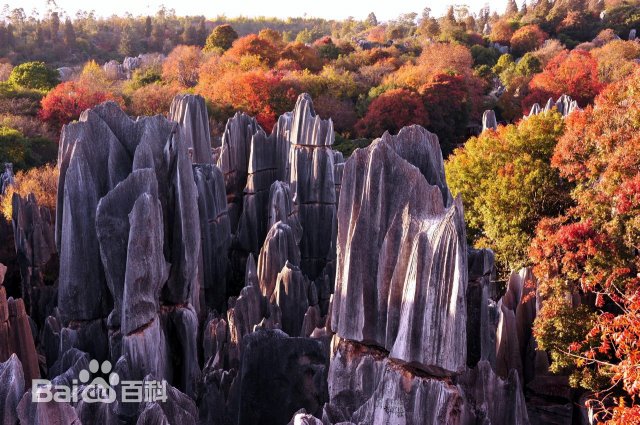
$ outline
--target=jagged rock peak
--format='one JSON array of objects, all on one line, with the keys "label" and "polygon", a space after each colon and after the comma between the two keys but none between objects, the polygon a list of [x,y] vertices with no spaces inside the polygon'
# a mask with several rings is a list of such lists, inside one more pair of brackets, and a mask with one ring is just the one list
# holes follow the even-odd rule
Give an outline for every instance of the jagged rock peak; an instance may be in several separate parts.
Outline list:
[{"label": "jagged rock peak", "polygon": [[403,127],[396,136],[385,132],[382,137],[382,142],[390,145],[401,158],[418,168],[429,184],[437,186],[441,189],[445,207],[451,205],[453,199],[446,182],[444,164],[442,153],[437,135],[418,125]]},{"label": "jagged rock peak", "polygon": [[335,134],[334,136],[333,125],[331,118],[325,120],[315,113],[311,97],[308,93],[299,94],[293,113],[291,127],[290,140],[292,144],[296,145],[319,146],[329,146],[333,145]]},{"label": "jagged rock peak", "polygon": [[174,98],[171,104],[169,112],[169,119],[180,124],[179,130],[181,133],[183,142],[187,144],[188,149],[192,162],[197,163],[209,164],[212,163],[211,143],[208,116],[205,100],[202,96],[198,95],[184,94],[178,94]]},{"label": "jagged rock peak", "polygon": [[[331,326],[340,337],[379,346],[389,351],[391,357],[439,375],[455,374],[463,369],[466,361],[466,318],[465,295],[467,280],[467,247],[461,199],[456,199],[448,208],[444,205],[441,189],[429,183],[421,171],[402,157],[413,152],[430,152],[426,146],[405,136],[413,134],[423,138],[426,132],[415,126],[401,131],[397,138],[384,136],[365,149],[357,149],[345,165],[338,216],[336,289],[333,300]],[[426,175],[439,175],[428,168],[429,156],[416,156]],[[393,141],[402,155],[396,153]]]}]

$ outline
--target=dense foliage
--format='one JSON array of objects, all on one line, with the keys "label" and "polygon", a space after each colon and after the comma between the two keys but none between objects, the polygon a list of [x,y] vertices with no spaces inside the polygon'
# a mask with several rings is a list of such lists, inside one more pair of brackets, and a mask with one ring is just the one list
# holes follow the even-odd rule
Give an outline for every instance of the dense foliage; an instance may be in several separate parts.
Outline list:
[{"label": "dense foliage", "polygon": [[469,139],[463,148],[456,150],[446,163],[448,182],[453,194],[462,194],[469,237],[476,246],[493,248],[503,271],[508,271],[528,264],[527,252],[538,223],[542,218],[555,216],[568,205],[567,184],[551,166],[550,161],[559,137],[563,134],[565,125],[560,115],[554,111],[522,120],[518,125],[500,126],[497,131],[485,131],[480,136]]},{"label": "dense foliage", "polygon": [[[595,105],[572,115],[567,122],[567,131],[559,141],[551,164],[576,187],[570,192],[575,205],[565,214],[541,222],[530,250],[546,301],[536,324],[536,332],[541,348],[552,350],[556,368],[575,366],[574,383],[596,391],[606,391],[598,395],[601,402],[596,405],[605,419],[612,412],[615,424],[636,423],[638,412],[636,406],[640,386],[638,342],[640,338],[640,289],[638,248],[640,244],[640,141],[637,136],[640,126],[640,72],[611,86],[596,99]],[[569,308],[566,295],[574,293],[582,300],[580,309]],[[566,329],[568,323],[575,323],[573,333],[559,332],[559,328]]]}]

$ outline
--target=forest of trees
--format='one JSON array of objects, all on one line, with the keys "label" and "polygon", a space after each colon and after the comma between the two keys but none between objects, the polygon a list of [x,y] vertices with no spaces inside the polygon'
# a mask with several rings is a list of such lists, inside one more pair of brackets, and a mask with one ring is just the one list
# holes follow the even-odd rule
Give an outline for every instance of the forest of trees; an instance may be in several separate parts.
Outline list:
[{"label": "forest of trees", "polygon": [[[71,17],[53,6],[42,16],[29,16],[21,9],[3,9],[0,19],[0,162],[13,162],[17,183],[2,199],[3,214],[10,218],[10,193],[36,191],[40,202],[55,208],[56,143],[63,125],[79,118],[82,111],[107,100],[115,101],[130,115],[166,114],[173,97],[180,92],[200,93],[208,103],[212,135],[219,137],[228,118],[237,110],[254,115],[268,132],[281,114],[292,109],[299,93],[311,93],[317,114],[333,118],[337,148],[348,154],[386,132],[396,133],[404,125],[420,124],[438,135],[446,162],[447,178],[452,191],[463,196],[470,244],[494,249],[501,274],[527,266],[534,268],[545,303],[536,320],[535,332],[539,347],[552,353],[554,371],[570,374],[572,385],[589,393],[599,418],[613,424],[640,423],[640,256],[640,44],[629,37],[631,30],[640,29],[640,2],[633,0],[539,0],[520,4],[510,0],[505,11],[480,10],[474,13],[465,6],[450,7],[444,16],[435,18],[427,7],[420,16],[412,12],[381,23],[372,12],[365,20],[275,19],[180,17],[165,8],[153,16],[99,18],[86,11]],[[523,119],[535,102],[542,105],[565,94],[576,100],[581,109],[565,117],[553,110]],[[127,76],[115,72],[103,63],[140,55],[140,65]],[[480,133],[482,112],[493,108],[501,125]],[[66,66],[72,74],[64,76],[55,69]]]}]

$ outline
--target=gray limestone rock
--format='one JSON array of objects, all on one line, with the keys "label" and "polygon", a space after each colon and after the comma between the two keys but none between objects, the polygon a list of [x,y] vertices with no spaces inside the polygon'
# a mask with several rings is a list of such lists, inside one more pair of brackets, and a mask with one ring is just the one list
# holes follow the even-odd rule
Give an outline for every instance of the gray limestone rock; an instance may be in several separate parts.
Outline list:
[{"label": "gray limestone rock", "polygon": [[497,129],[497,123],[495,113],[493,110],[487,110],[483,112],[482,123],[482,130],[483,132],[487,130],[488,129],[493,129],[493,130]]},{"label": "gray limestone rock", "polygon": [[[172,386],[166,383],[166,401],[157,401],[145,402],[140,405],[140,414],[135,425],[154,425],[165,424],[170,425],[174,424],[187,425],[194,425],[198,424],[198,411],[194,401],[188,396]],[[150,375],[145,378],[145,382],[150,381],[155,381],[158,379]]]},{"label": "gray limestone rock", "polygon": [[383,350],[344,340],[337,342],[336,352],[332,358],[329,374],[329,390],[330,404],[342,409],[343,420],[349,420],[355,424],[391,423],[440,425],[441,424],[460,424],[460,413],[463,402],[461,391],[449,382],[415,374],[411,369],[407,369],[389,360]]},{"label": "gray limestone rock", "polygon": [[[467,248],[461,201],[457,200],[448,208],[444,207],[442,189],[427,182],[423,172],[406,161],[382,138],[365,149],[356,150],[345,166],[339,211],[337,250],[338,255],[336,285],[332,309],[331,327],[340,337],[375,345],[389,350],[391,357],[438,375],[456,374],[462,370],[466,361],[466,322]],[[429,164],[425,158],[414,158],[416,164]],[[443,175],[443,170],[436,170],[432,175]]]},{"label": "gray limestone rock", "polygon": [[[299,268],[287,261],[278,275],[274,291],[271,297],[271,302],[277,304],[281,311],[281,325],[284,332],[291,336],[302,336],[301,331],[306,314],[309,307],[309,290],[310,284]],[[303,336],[309,336],[311,332],[309,334]]]},{"label": "gray limestone rock", "polygon": [[181,139],[186,145],[191,161],[198,164],[212,164],[211,142],[207,109],[205,100],[201,95],[179,94],[174,97],[170,106],[169,115],[169,119],[180,124],[179,129]]},{"label": "gray limestone rock", "polygon": [[51,294],[45,287],[45,281],[44,276],[47,264],[54,259],[56,252],[54,237],[54,224],[50,210],[46,207],[39,207],[34,194],[30,194],[25,198],[14,192],[12,200],[12,222],[16,253],[21,275],[22,297],[28,312],[36,321],[41,322],[48,315],[49,311],[45,311],[38,305],[41,298]]},{"label": "gray limestone rock", "polygon": [[289,165],[288,180],[294,201],[297,206],[300,222],[303,232],[300,244],[301,260],[301,269],[311,279],[316,279],[324,268],[330,256],[336,217],[336,195],[334,179],[334,154],[331,148],[334,140],[333,124],[331,120],[324,120],[315,114],[310,96],[306,94],[301,94],[292,113],[290,138],[291,146],[289,157]]},{"label": "gray limestone rock", "polygon": [[277,222],[270,229],[259,255],[257,271],[259,279],[260,291],[269,300],[275,289],[277,277],[280,272],[288,261],[295,266],[300,265],[300,256],[294,233],[290,226],[282,222]]},{"label": "gray limestone rock", "polygon": [[224,183],[224,177],[218,167],[214,165],[194,165],[194,175],[198,196],[198,206],[201,234],[201,257],[199,269],[200,281],[200,286],[204,293],[204,302],[207,307],[215,309],[220,312],[224,311],[226,303],[226,283],[228,264],[227,256],[231,241],[230,222],[227,207]]},{"label": "gray limestone rock", "polygon": [[244,338],[241,365],[239,376],[239,398],[238,425],[279,425],[287,423],[296,411],[303,408],[315,415],[320,415],[324,404],[327,400],[326,378],[328,360],[325,356],[321,344],[317,341],[305,338],[291,338],[279,330],[264,330],[260,329]]},{"label": "gray limestone rock", "polygon": [[222,139],[222,145],[217,164],[223,172],[224,176],[230,220],[232,234],[236,232],[242,211],[242,204],[243,192],[246,185],[249,166],[251,143],[251,139],[260,127],[255,119],[243,113],[236,113],[226,124],[224,133]]},{"label": "gray limestone rock", "polygon": [[25,385],[24,376],[21,363],[16,355],[12,354],[8,359],[0,364],[0,422],[4,425],[14,425],[18,423],[17,407],[25,391]]},{"label": "gray limestone rock", "polygon": [[168,277],[168,268],[163,255],[163,238],[162,212],[158,197],[157,180],[153,169],[145,168],[134,171],[98,202],[96,217],[96,226],[106,281],[114,301],[114,308],[109,318],[109,327],[120,327],[122,321],[123,332],[127,334],[149,322],[158,310],[160,288]]},{"label": "gray limestone rock", "polygon": [[485,361],[480,361],[476,368],[467,371],[458,378],[458,386],[464,392],[465,400],[465,410],[472,409],[478,423],[490,424],[495,425],[500,424],[529,425],[529,420],[524,397],[518,376],[515,370],[510,371],[507,378],[503,380],[494,373],[489,363]]}]

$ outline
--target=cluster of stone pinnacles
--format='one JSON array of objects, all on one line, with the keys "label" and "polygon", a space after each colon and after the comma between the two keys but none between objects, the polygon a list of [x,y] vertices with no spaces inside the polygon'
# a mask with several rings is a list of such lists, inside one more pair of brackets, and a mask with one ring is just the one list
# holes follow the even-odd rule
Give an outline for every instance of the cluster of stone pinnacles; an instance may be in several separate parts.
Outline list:
[{"label": "cluster of stone pinnacles", "polygon": [[[281,116],[270,135],[253,118],[239,112],[227,122],[220,149],[211,149],[206,104],[200,96],[186,95],[175,98],[168,119],[162,116],[130,118],[112,102],[84,111],[79,121],[65,126],[60,142],[58,162],[60,173],[55,218],[32,197],[14,199],[14,231],[22,278],[23,299],[7,299],[0,287],[0,361],[0,415],[5,424],[278,424],[529,424],[523,392],[523,366],[518,329],[530,337],[531,313],[517,324],[513,317],[523,296],[523,282],[511,284],[509,300],[497,302],[492,252],[467,248],[462,200],[453,198],[447,186],[438,138],[419,126],[406,127],[394,136],[386,133],[365,149],[356,150],[347,161],[333,148],[333,123],[316,115],[309,95],[300,95],[294,110]],[[92,359],[111,361],[121,380],[167,380],[168,401],[132,403],[34,403],[31,399],[31,378],[45,377],[57,383],[71,383]],[[53,256],[59,257],[59,278],[53,285],[44,276]]]}]

